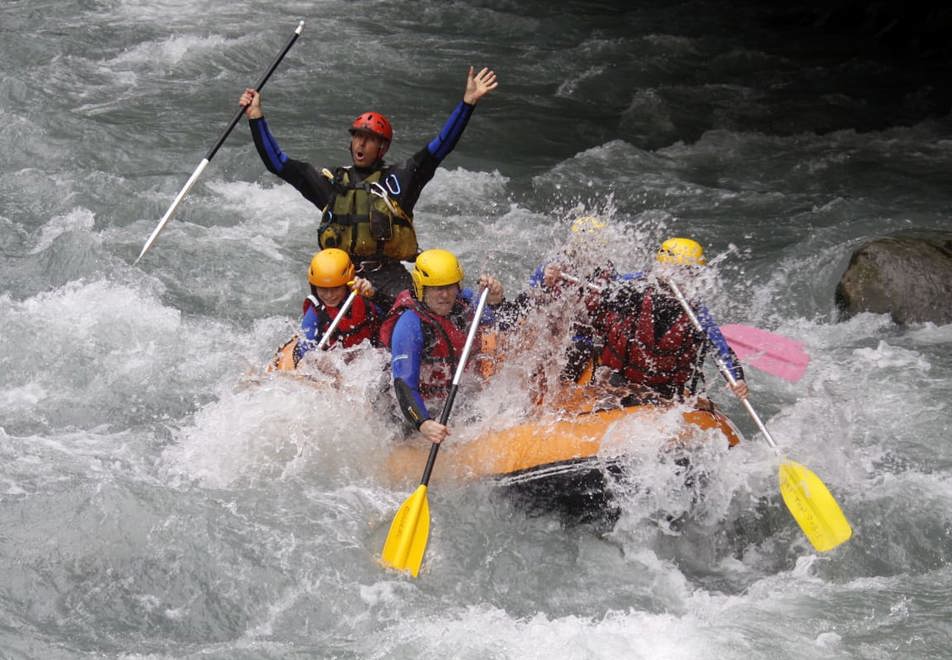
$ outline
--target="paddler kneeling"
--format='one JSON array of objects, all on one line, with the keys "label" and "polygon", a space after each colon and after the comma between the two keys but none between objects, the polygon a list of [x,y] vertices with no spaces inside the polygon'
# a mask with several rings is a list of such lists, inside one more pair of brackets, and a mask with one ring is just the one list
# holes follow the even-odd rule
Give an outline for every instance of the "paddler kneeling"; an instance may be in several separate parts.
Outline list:
[{"label": "paddler kneeling", "polygon": [[[327,248],[316,253],[310,263],[307,275],[311,293],[303,301],[301,327],[298,335],[280,349],[274,364],[280,370],[294,371],[305,355],[319,347],[325,349],[335,346],[350,348],[366,342],[371,345],[376,345],[383,314],[370,299],[374,293],[373,287],[367,279],[355,276],[355,268],[346,252],[335,248]],[[332,334],[325,336],[342,310],[344,315],[336,324]],[[348,297],[351,290],[353,294],[353,301]]]},{"label": "paddler kneeling", "polygon": [[[391,365],[394,388],[399,407],[404,417],[431,442],[440,443],[451,431],[432,417],[427,405],[440,405],[448,394],[455,369],[464,345],[475,307],[473,290],[461,288],[464,274],[455,255],[443,249],[431,249],[418,254],[412,273],[413,289],[400,292],[380,331],[381,344],[391,349]],[[503,287],[496,278],[484,274],[478,281],[479,289],[488,288],[487,310],[479,321],[480,325],[492,323],[491,308],[503,302]]]}]

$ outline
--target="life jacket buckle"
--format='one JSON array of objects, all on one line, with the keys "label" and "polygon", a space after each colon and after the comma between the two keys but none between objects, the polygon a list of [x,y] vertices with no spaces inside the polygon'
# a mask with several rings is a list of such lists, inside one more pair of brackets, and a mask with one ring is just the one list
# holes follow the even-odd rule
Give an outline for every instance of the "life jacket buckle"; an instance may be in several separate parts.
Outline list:
[{"label": "life jacket buckle", "polygon": [[381,260],[366,260],[358,262],[356,272],[361,273],[373,273],[382,269],[385,262]]},{"label": "life jacket buckle", "polygon": [[368,186],[368,192],[382,199],[392,214],[399,215],[399,214],[392,201],[386,189],[380,183],[375,181],[370,183]]}]

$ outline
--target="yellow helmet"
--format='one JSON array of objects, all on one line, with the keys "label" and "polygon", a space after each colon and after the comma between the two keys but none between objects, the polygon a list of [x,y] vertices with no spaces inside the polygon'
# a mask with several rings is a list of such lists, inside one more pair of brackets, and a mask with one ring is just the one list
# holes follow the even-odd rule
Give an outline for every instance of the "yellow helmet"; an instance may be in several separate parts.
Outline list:
[{"label": "yellow helmet", "polygon": [[442,286],[462,282],[464,275],[463,271],[455,255],[447,250],[439,249],[432,249],[421,252],[417,257],[414,268],[411,274],[415,294],[418,300],[423,300],[423,288],[427,286]]},{"label": "yellow helmet", "polygon": [[671,238],[663,242],[657,254],[657,261],[666,264],[701,266],[705,265],[706,261],[703,255],[703,248],[698,242],[688,238]]},{"label": "yellow helmet", "polygon": [[597,233],[607,226],[605,222],[594,216],[581,216],[573,221],[570,229],[572,234],[592,234]]},{"label": "yellow helmet", "polygon": [[344,285],[355,278],[355,268],[348,254],[339,248],[329,248],[317,252],[311,260],[308,272],[308,280],[310,284],[323,288],[331,288]]}]

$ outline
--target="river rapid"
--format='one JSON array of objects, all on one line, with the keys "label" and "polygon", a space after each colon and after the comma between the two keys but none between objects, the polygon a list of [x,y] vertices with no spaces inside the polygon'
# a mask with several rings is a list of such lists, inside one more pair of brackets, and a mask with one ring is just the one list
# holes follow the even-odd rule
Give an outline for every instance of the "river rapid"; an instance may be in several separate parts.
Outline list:
[{"label": "river rapid", "polygon": [[[952,658],[952,325],[895,325],[887,315],[838,316],[832,293],[855,247],[891,232],[948,229],[952,202],[952,136],[946,66],[904,62],[883,51],[778,17],[758,4],[570,2],[421,2],[106,0],[6,1],[0,9],[0,140],[0,639],[1,658]],[[711,394],[747,436],[736,449],[715,445],[695,458],[710,474],[701,506],[680,488],[675,466],[657,457],[661,440],[622,425],[611,432],[630,443],[629,469],[643,488],[618,491],[622,515],[611,530],[563,526],[556,516],[527,514],[489,483],[434,482],[430,492],[431,534],[422,573],[416,580],[382,569],[377,560],[391,519],[420,473],[395,483],[381,475],[398,432],[390,415],[384,356],[370,351],[346,366],[346,380],[334,389],[265,374],[261,368],[296,327],[318,216],[313,206],[263,168],[242,120],[142,262],[132,265],[147,236],[236,110],[237,98],[279,51],[300,19],[305,30],[261,95],[271,128],[287,154],[321,164],[345,163],[349,121],[370,107],[391,116],[396,132],[390,160],[406,159],[434,136],[463,93],[467,66],[494,68],[501,85],[479,105],[460,143],[425,189],[415,212],[421,246],[457,251],[471,283],[479,272],[495,273],[511,294],[523,289],[535,265],[563,247],[572,218],[595,212],[611,224],[601,253],[624,270],[641,270],[668,235],[690,235],[703,243],[714,266],[703,297],[720,322],[753,325],[803,341],[812,362],[795,384],[750,370],[751,401],[786,454],[819,474],[853,524],[854,538],[830,553],[816,554],[783,507],[776,481],[777,458],[710,370]],[[526,394],[514,378],[462,396],[452,443],[524,415]],[[685,525],[669,526],[660,512],[688,513]]]}]

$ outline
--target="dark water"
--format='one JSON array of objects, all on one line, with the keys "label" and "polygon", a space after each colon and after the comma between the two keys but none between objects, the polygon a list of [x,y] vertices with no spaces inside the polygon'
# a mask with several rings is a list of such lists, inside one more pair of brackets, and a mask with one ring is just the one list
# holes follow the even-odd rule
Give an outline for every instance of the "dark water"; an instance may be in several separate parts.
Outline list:
[{"label": "dark water", "polygon": [[[195,3],[180,0],[7,2],[0,9],[0,139],[0,456],[0,658],[568,657],[572,658],[815,657],[857,658],[950,657],[952,452],[949,448],[952,326],[895,326],[888,317],[867,314],[838,323],[832,293],[853,248],[893,231],[948,229],[952,200],[952,136],[946,63],[929,40],[815,7],[731,7],[702,3],[379,2]],[[431,489],[433,528],[422,577],[412,581],[384,571],[375,563],[393,512],[410,491],[380,477],[395,431],[376,397],[383,357],[365,354],[336,391],[260,376],[260,367],[293,330],[315,241],[315,209],[262,169],[243,123],[229,138],[147,257],[131,266],[147,236],[232,115],[240,89],[254,81],[303,18],[306,30],[262,95],[271,127],[287,153],[326,165],[346,161],[346,125],[368,107],[387,113],[396,127],[392,158],[406,158],[432,137],[462,94],[467,65],[492,66],[502,83],[478,108],[462,141],[423,193],[416,215],[422,246],[456,250],[468,274],[493,271],[515,292],[539,260],[563,244],[572,218],[593,211],[612,221],[607,254],[624,269],[640,269],[667,235],[692,235],[703,243],[716,266],[707,301],[719,320],[760,326],[804,341],[812,362],[796,385],[751,372],[752,401],[787,454],[821,474],[854,525],[855,539],[829,554],[816,555],[781,506],[775,479],[776,462],[740,409],[716,386],[712,392],[749,438],[729,455],[715,448],[701,458],[713,476],[707,499],[680,534],[653,523],[654,512],[686,506],[671,465],[656,462],[650,437],[631,447],[631,471],[654,495],[622,493],[622,517],[610,535],[561,528],[556,518],[526,516],[485,484]],[[506,380],[463,404],[475,417],[517,420],[523,391]],[[481,431],[476,422],[458,427],[458,442]]]}]

